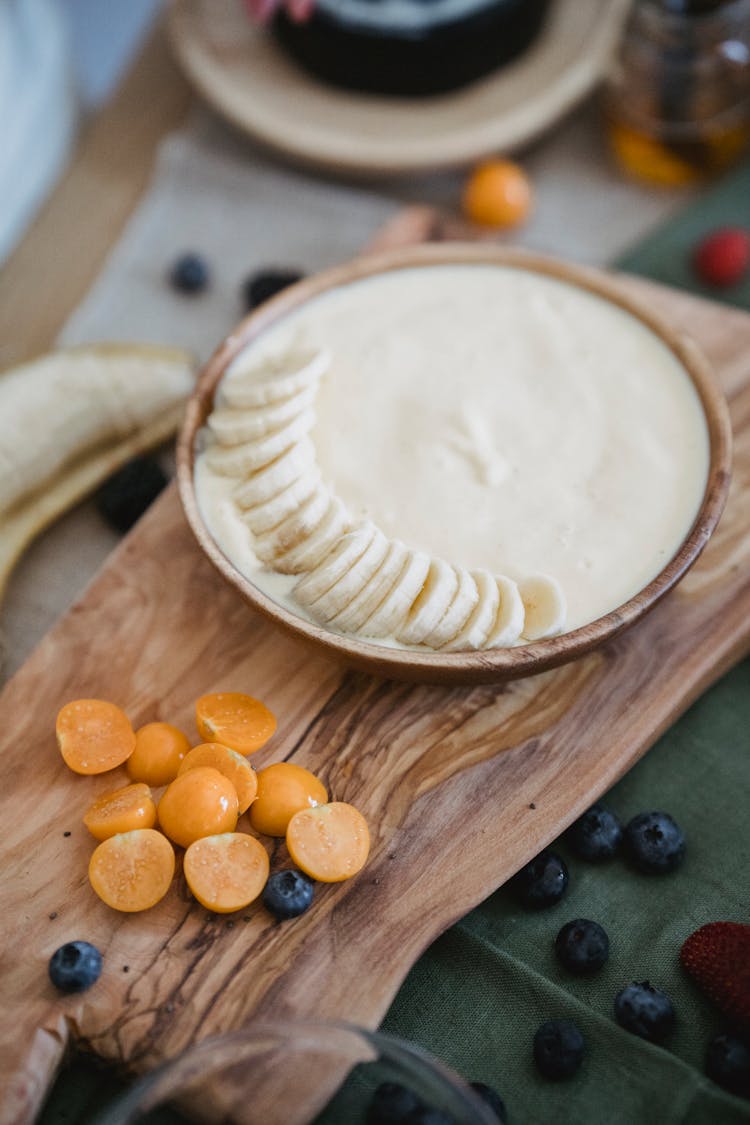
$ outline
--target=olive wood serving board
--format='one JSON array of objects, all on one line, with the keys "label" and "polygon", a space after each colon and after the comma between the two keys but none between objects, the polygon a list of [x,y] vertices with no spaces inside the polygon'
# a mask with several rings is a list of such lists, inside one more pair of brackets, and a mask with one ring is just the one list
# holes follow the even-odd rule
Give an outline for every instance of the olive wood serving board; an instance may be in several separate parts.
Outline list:
[{"label": "olive wood serving board", "polygon": [[[69,1041],[78,1040],[100,1055],[143,1071],[207,1035],[236,1027],[258,1015],[336,1017],[377,1026],[412,964],[433,939],[505,881],[621,776],[692,701],[750,648],[750,316],[637,280],[621,282],[696,339],[713,362],[730,400],[735,438],[734,480],[721,525],[694,569],[648,617],[606,647],[551,672],[499,686],[456,688],[388,682],[353,672],[308,649],[253,613],[212,569],[188,529],[172,486],[117,549],[80,600],[54,628],[0,695],[3,773],[0,905],[0,1123],[14,1125],[32,1121]],[[253,759],[256,765],[289,758],[321,774],[334,798],[353,802],[368,816],[374,848],[364,873],[347,883],[318,888],[313,909],[296,921],[278,926],[258,903],[232,917],[212,915],[192,900],[180,876],[160,905],[140,915],[115,914],[95,897],[85,874],[93,843],[80,818],[93,796],[122,782],[123,772],[87,779],[68,772],[55,746],[54,721],[58,708],[72,697],[101,696],[123,705],[135,725],[160,718],[176,723],[196,738],[192,707],[199,694],[218,689],[247,691],[266,701],[280,719],[277,734]],[[61,942],[88,939],[103,951],[105,969],[97,985],[79,996],[60,997],[47,980],[47,959]],[[387,232],[384,243],[415,241],[446,233],[431,213],[416,211]],[[279,844],[272,861],[283,866],[286,854]]]}]

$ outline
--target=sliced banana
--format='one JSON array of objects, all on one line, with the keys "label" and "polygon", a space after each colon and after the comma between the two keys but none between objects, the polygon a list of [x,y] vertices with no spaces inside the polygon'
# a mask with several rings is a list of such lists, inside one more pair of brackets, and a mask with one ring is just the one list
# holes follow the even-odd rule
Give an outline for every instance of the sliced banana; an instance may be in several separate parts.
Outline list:
[{"label": "sliced banana", "polygon": [[381,563],[368,582],[364,584],[358,593],[349,604],[329,621],[330,625],[344,632],[358,632],[393,588],[403,571],[409,553],[407,548],[399,539],[390,542]]},{"label": "sliced banana", "polygon": [[315,424],[315,412],[308,408],[288,422],[283,428],[256,441],[225,447],[218,445],[210,446],[205,454],[207,463],[211,469],[221,475],[241,478],[256,472],[272,462],[307,436]]},{"label": "sliced banana", "polygon": [[238,486],[234,493],[234,500],[241,509],[252,509],[272,499],[294,482],[313,471],[316,466],[314,445],[308,437],[288,449],[277,459],[264,467]]},{"label": "sliced banana", "polygon": [[484,647],[497,618],[500,601],[500,594],[498,584],[494,576],[485,570],[471,571],[478,590],[478,599],[473,612],[462,629],[446,646],[449,650],[477,650]]},{"label": "sliced banana", "polygon": [[499,647],[506,647],[512,645],[520,638],[524,625],[524,606],[517,584],[505,576],[496,576],[495,580],[498,588],[499,596],[499,606],[496,619],[485,642],[484,648]]},{"label": "sliced banana", "polygon": [[458,582],[455,595],[437,624],[423,639],[422,643],[433,648],[440,648],[452,640],[462,631],[470,617],[479,599],[479,593],[476,582],[469,571],[461,567],[455,567]]},{"label": "sliced banana", "polygon": [[564,629],[566,618],[566,601],[561,588],[556,580],[544,574],[538,574],[527,577],[517,584],[524,607],[525,617],[522,635],[525,639],[532,641],[559,634]]},{"label": "sliced banana", "polygon": [[[559,633],[565,627],[566,603],[557,581],[545,575],[533,575],[519,583],[483,570],[470,571],[388,539],[370,520],[355,524],[344,504],[323,485],[310,433],[315,425],[314,403],[320,380],[331,362],[327,351],[302,351],[230,373],[217,394],[217,407],[207,422],[215,442],[204,452],[211,470],[240,480],[233,497],[253,535],[257,559],[281,573],[299,575],[292,596],[315,618],[338,630],[375,638],[391,636],[403,644],[458,651],[514,645],[521,637],[531,641]],[[0,511],[4,481],[0,478]]]},{"label": "sliced banana", "polygon": [[430,556],[421,551],[409,551],[406,562],[393,587],[374,610],[369,618],[363,622],[359,629],[362,635],[374,638],[397,636],[402,627],[415,600],[425,585],[431,562]]},{"label": "sliced banana", "polygon": [[221,403],[233,407],[261,407],[284,400],[310,387],[316,387],[330,365],[330,355],[325,349],[283,356],[280,360],[267,360],[261,365],[246,371],[229,374],[222,384]]},{"label": "sliced banana", "polygon": [[254,535],[261,535],[270,531],[280,524],[300,507],[320,486],[321,478],[318,466],[313,466],[310,470],[294,481],[275,496],[254,508],[243,510],[242,519],[250,528]]},{"label": "sliced banana", "polygon": [[440,558],[432,558],[426,579],[422,588],[411,607],[406,620],[397,635],[397,639],[402,643],[416,645],[421,644],[424,639],[440,622],[456,594],[459,583],[458,574],[454,568]]},{"label": "sliced banana", "polygon": [[375,529],[373,537],[361,555],[347,571],[319,598],[308,607],[310,612],[318,621],[327,622],[343,611],[366,586],[384,561],[388,548],[388,539],[379,529]]},{"label": "sliced banana", "polygon": [[300,506],[276,527],[261,535],[256,536],[253,547],[256,555],[263,562],[273,565],[277,557],[283,555],[308,539],[311,534],[318,528],[330,505],[331,495],[327,488],[321,485],[312,494],[305,503]]},{"label": "sliced banana", "polygon": [[283,428],[286,424],[312,406],[317,394],[317,385],[306,388],[289,398],[266,407],[252,408],[227,407],[214,410],[207,420],[207,425],[219,443],[225,446],[257,441]]},{"label": "sliced banana", "polygon": [[317,567],[305,575],[295,586],[293,592],[295,599],[308,609],[333,587],[354,565],[363,554],[375,536],[376,528],[372,522],[368,521],[358,525],[339,539],[325,556]]},{"label": "sliced banana", "polygon": [[336,542],[344,535],[352,529],[352,521],[348,511],[340,499],[334,496],[330,501],[327,511],[316,529],[304,540],[299,545],[276,557],[273,567],[282,573],[299,574],[311,571],[320,564]]}]

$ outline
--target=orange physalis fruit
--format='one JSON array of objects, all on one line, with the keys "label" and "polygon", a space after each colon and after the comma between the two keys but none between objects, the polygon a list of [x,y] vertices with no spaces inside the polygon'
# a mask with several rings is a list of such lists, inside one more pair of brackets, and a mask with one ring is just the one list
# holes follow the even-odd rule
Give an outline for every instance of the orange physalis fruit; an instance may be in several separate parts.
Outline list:
[{"label": "orange physalis fruit", "polygon": [[244,908],[261,894],[268,878],[270,861],[263,845],[252,836],[242,833],[226,833],[202,838],[189,845],[184,858],[184,874],[190,890],[201,905],[214,912],[227,913]]},{"label": "orange physalis fruit", "polygon": [[320,780],[307,769],[290,762],[282,762],[267,766],[257,773],[257,796],[250,809],[250,818],[253,828],[262,834],[279,837],[284,837],[291,817],[298,811],[326,803],[328,799],[327,790]]},{"label": "orange physalis fruit", "polygon": [[186,735],[173,725],[163,722],[151,722],[136,730],[135,749],[126,764],[126,769],[132,780],[142,782],[155,787],[169,784],[177,775],[181,762],[190,749],[190,743]]},{"label": "orange physalis fruit", "polygon": [[532,209],[533,195],[530,181],[520,166],[509,160],[491,159],[477,166],[471,174],[465,186],[462,203],[464,213],[475,224],[493,228],[505,228],[515,226],[526,220]]},{"label": "orange physalis fruit", "polygon": [[338,882],[348,879],[359,872],[367,860],[370,844],[367,822],[357,808],[342,802],[334,802],[298,812],[290,820],[286,835],[287,848],[294,863],[307,875],[320,882]]},{"label": "orange physalis fruit", "polygon": [[169,888],[174,873],[175,861],[173,848],[164,835],[152,829],[144,828],[112,836],[98,845],[91,858],[89,866],[89,878],[94,891],[109,907],[124,912],[135,912],[148,909],[161,900]]},{"label": "orange physalis fruit", "polygon": [[245,694],[234,692],[222,692],[202,696],[196,703],[196,716],[197,728],[204,742],[218,742],[246,756],[261,748],[275,732],[277,723],[274,715],[263,703]]},{"label": "orange physalis fruit", "polygon": [[70,769],[77,773],[87,775],[98,774],[113,769],[127,760],[135,748],[135,733],[125,713],[116,705],[106,701],[94,699],[80,699],[69,702],[61,709],[56,719],[56,736],[63,759]]},{"label": "orange physalis fruit", "polygon": [[158,822],[164,833],[174,842],[184,847],[205,836],[234,831],[238,817],[238,800],[237,793],[232,783],[216,769],[207,767],[196,767],[179,776],[168,786],[158,806]]},{"label": "orange physalis fruit", "polygon": [[96,799],[85,814],[83,822],[95,838],[101,841],[120,833],[124,833],[141,828],[152,828],[156,822],[156,807],[149,788],[146,784],[136,783],[105,793]]},{"label": "orange physalis fruit", "polygon": [[243,756],[219,743],[204,743],[189,751],[179,769],[179,775],[197,767],[210,767],[216,769],[232,783],[237,793],[239,814],[244,813],[250,806],[256,796],[257,788],[257,779],[255,771]]}]

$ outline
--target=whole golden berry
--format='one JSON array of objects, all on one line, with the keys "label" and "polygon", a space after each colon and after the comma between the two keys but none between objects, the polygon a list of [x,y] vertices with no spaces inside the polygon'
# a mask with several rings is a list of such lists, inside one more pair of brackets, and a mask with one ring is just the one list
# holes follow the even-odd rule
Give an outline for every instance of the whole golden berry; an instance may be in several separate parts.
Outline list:
[{"label": "whole golden berry", "polygon": [[493,159],[478,165],[471,174],[465,186],[462,203],[465,215],[475,224],[495,228],[506,228],[515,226],[525,221],[531,213],[533,202],[533,191],[530,181],[521,167],[512,161]]},{"label": "whole golden berry", "polygon": [[177,775],[181,762],[190,749],[190,743],[186,735],[173,725],[163,722],[151,722],[138,729],[135,736],[135,748],[126,763],[126,769],[130,778],[135,781],[158,787],[169,784]]},{"label": "whole golden berry", "polygon": [[279,762],[268,766],[257,773],[257,796],[250,808],[250,822],[256,831],[269,836],[283,837],[293,815],[298,811],[326,803],[328,799],[327,790],[320,780],[308,770],[292,762]]},{"label": "whole golden berry", "polygon": [[231,782],[214,768],[198,767],[181,774],[169,785],[161,799],[157,811],[159,826],[169,839],[184,847],[205,836],[234,831],[238,817],[238,800],[236,791]]}]

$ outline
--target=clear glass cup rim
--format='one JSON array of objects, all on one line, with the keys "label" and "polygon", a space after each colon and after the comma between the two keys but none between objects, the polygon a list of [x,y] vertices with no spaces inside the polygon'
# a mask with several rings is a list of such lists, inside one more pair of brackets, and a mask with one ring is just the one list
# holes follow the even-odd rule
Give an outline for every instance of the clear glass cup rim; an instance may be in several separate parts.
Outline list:
[{"label": "clear glass cup rim", "polygon": [[497,1125],[497,1116],[458,1073],[416,1044],[380,1031],[374,1031],[346,1021],[287,1018],[257,1021],[231,1031],[207,1037],[141,1077],[109,1107],[95,1117],[91,1125],[135,1125],[141,1114],[157,1108],[176,1095],[199,1076],[202,1061],[208,1068],[208,1073],[217,1073],[238,1060],[217,1060],[215,1056],[221,1049],[248,1048],[264,1039],[294,1038],[299,1046],[321,1048],[321,1036],[339,1034],[355,1037],[376,1051],[377,1057],[397,1065],[420,1079],[434,1082],[453,1102],[452,1111],[459,1110],[472,1125]]}]

